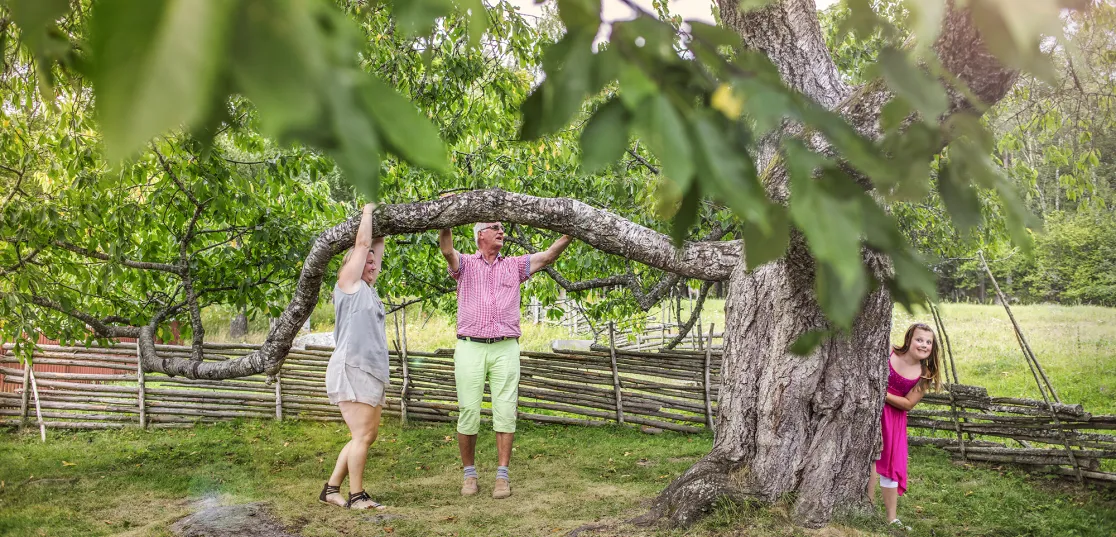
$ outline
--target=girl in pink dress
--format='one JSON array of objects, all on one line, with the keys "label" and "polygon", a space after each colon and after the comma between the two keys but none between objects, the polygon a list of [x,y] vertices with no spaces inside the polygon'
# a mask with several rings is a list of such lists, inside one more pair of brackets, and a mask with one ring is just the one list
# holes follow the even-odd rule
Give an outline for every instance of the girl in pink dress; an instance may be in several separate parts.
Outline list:
[{"label": "girl in pink dress", "polygon": [[934,333],[930,327],[920,322],[910,326],[906,332],[902,346],[893,346],[889,359],[889,372],[885,403],[882,412],[882,450],[879,458],[875,463],[875,471],[869,480],[868,493],[871,501],[875,501],[875,480],[878,475],[889,523],[905,528],[897,517],[897,506],[898,496],[903,495],[907,488],[907,464],[908,454],[907,431],[907,412],[916,405],[927,391],[940,389],[941,384],[937,341]]}]

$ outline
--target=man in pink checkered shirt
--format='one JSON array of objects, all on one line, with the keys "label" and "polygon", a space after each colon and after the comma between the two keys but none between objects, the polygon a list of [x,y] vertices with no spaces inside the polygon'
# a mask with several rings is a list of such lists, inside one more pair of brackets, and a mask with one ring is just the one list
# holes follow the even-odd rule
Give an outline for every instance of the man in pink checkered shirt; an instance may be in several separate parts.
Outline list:
[{"label": "man in pink checkered shirt", "polygon": [[451,229],[441,229],[439,236],[440,249],[447,261],[450,274],[458,283],[457,343],[454,356],[456,389],[459,408],[457,431],[460,452],[465,472],[461,494],[468,496],[476,494],[478,477],[474,465],[476,441],[480,426],[480,411],[486,377],[490,387],[493,421],[498,453],[498,467],[492,498],[505,498],[511,495],[508,472],[516,423],[520,361],[518,338],[520,334],[520,285],[534,273],[553,263],[570,242],[570,237],[564,235],[544,252],[511,257],[499,255],[505,239],[501,223],[476,223],[473,230],[478,252],[469,256],[454,250]]}]

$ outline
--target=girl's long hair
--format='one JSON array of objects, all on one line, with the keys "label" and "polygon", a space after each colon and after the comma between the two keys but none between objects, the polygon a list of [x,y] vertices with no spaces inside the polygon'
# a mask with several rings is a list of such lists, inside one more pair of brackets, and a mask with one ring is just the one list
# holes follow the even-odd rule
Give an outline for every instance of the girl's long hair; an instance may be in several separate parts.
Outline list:
[{"label": "girl's long hair", "polygon": [[940,365],[938,339],[932,328],[923,323],[914,323],[906,331],[903,344],[899,346],[893,346],[893,351],[898,355],[906,354],[910,350],[914,334],[918,330],[929,332],[932,336],[932,344],[930,354],[927,358],[921,361],[922,371],[920,385],[923,391],[932,390],[936,391],[941,389]]}]

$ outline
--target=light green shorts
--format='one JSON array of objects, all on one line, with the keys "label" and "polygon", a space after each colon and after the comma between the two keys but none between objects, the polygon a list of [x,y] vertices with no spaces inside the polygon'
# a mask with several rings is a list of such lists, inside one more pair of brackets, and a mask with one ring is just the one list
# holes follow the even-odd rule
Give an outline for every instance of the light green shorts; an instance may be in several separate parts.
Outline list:
[{"label": "light green shorts", "polygon": [[454,357],[456,390],[459,409],[457,432],[466,435],[477,435],[480,428],[480,412],[486,378],[489,384],[492,402],[493,431],[505,433],[515,433],[516,425],[520,364],[519,343],[514,338],[493,343],[479,343],[462,340],[457,341]]}]

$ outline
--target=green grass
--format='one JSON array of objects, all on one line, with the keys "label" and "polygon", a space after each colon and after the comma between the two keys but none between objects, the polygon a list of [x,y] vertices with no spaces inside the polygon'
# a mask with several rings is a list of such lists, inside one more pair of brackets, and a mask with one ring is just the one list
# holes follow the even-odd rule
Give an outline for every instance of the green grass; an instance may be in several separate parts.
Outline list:
[{"label": "green grass", "polygon": [[[347,435],[340,424],[244,421],[177,430],[146,431],[52,432],[46,445],[34,434],[0,435],[0,534],[15,536],[164,536],[173,521],[191,512],[197,500],[213,496],[226,503],[270,500],[283,524],[307,537],[358,535],[408,535],[509,536],[562,535],[586,523],[619,523],[608,535],[693,536],[888,535],[878,519],[839,522],[817,533],[791,525],[786,506],[721,505],[696,527],[688,530],[646,530],[623,525],[623,521],[642,513],[643,504],[711,448],[710,435],[647,435],[630,428],[586,428],[521,424],[512,465],[514,497],[499,502],[487,496],[495,470],[493,436],[482,433],[477,450],[483,494],[467,499],[459,496],[460,465],[451,425],[418,425],[402,428],[391,418],[385,419],[380,439],[372,448],[366,472],[366,488],[401,517],[381,524],[367,519],[372,516],[318,504],[315,497]],[[1116,530],[1116,493],[1076,488],[1006,470],[961,467],[933,448],[912,451],[911,488],[900,504],[900,513],[919,536],[1110,535]]]},{"label": "green grass", "polygon": [[[1088,306],[1029,305],[1013,306],[1012,310],[1037,358],[1063,402],[1083,405],[1086,410],[1095,414],[1116,414],[1116,309]],[[1014,334],[1010,320],[1002,306],[962,304],[944,304],[940,310],[953,350],[959,378],[962,383],[983,386],[994,396],[1041,398]],[[898,307],[894,316],[892,341],[900,344],[904,333],[911,322],[918,321],[933,325],[929,313],[917,312],[913,317]]]}]

